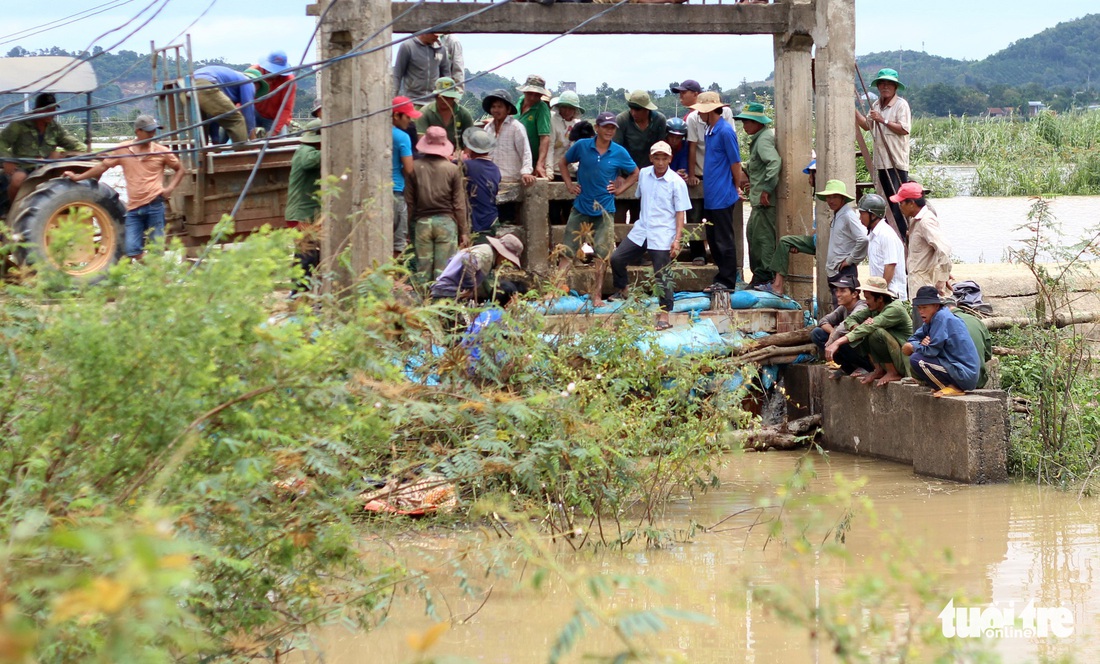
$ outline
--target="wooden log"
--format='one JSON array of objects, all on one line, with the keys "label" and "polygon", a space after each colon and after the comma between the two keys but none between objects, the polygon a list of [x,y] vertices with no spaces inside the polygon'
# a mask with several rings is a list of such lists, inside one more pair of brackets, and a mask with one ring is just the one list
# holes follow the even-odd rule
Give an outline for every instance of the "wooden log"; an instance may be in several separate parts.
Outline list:
[{"label": "wooden log", "polygon": [[803,345],[810,342],[810,335],[813,328],[809,327],[788,332],[773,334],[754,341],[742,347],[747,349],[742,354],[773,346],[790,346]]},{"label": "wooden log", "polygon": [[1026,349],[1017,349],[1000,346],[993,346],[992,351],[993,355],[1000,356],[1029,356],[1033,351]]},{"label": "wooden log", "polygon": [[755,362],[759,363],[779,357],[797,356],[804,353],[815,353],[817,348],[815,344],[810,343],[796,346],[774,346],[765,348],[736,357],[732,360],[736,364],[745,364]]},{"label": "wooden log", "polygon": [[1023,327],[1037,324],[1048,327],[1064,328],[1071,325],[1091,323],[1100,321],[1100,312],[1076,312],[1072,313],[1059,313],[1040,321],[1030,317],[993,317],[981,319],[989,330],[997,330],[1015,327]]}]

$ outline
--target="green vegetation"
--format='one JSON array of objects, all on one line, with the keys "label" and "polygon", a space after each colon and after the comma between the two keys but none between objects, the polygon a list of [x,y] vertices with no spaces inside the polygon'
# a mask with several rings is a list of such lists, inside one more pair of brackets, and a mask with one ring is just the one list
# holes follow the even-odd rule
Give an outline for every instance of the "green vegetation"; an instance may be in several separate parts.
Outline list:
[{"label": "green vegetation", "polygon": [[[1030,233],[1023,249],[1012,251],[1012,260],[1026,266],[1034,276],[1039,289],[1036,299],[1035,324],[1013,330],[1001,336],[1001,342],[1031,352],[1002,358],[1002,381],[1004,388],[1028,399],[1026,412],[1018,416],[1009,451],[1009,467],[1013,474],[1042,483],[1078,488],[1083,492],[1096,492],[1094,473],[1100,465],[1100,409],[1097,404],[1100,382],[1087,340],[1074,327],[1058,328],[1048,322],[1055,316],[1073,313],[1072,283],[1086,271],[1086,261],[1100,253],[1100,226],[1091,230],[1086,238],[1076,243],[1068,242],[1061,236],[1049,208],[1049,201],[1039,198],[1033,204],[1027,224],[1020,229]],[[1052,263],[1041,262],[1040,256],[1052,256]]]},{"label": "green vegetation", "polygon": [[[577,547],[622,547],[668,541],[654,520],[664,499],[711,487],[720,432],[748,421],[734,392],[708,393],[698,380],[715,369],[703,362],[643,348],[649,315],[624,316],[616,326],[562,339],[546,335],[543,318],[530,307],[517,307],[477,339],[478,362],[450,330],[463,311],[447,305],[418,306],[394,297],[396,271],[369,274],[339,301],[325,299],[273,317],[273,294],[296,277],[289,265],[292,232],[260,233],[194,267],[170,254],[151,256],[140,266],[120,265],[97,287],[63,291],[43,279],[33,286],[6,285],[0,301],[0,524],[0,641],[16,660],[27,653],[37,661],[245,661],[310,647],[309,628],[334,621],[369,630],[393,585],[417,578],[399,560],[375,565],[359,554],[361,493],[386,480],[431,473],[456,486],[461,513],[517,534],[522,523]],[[632,643],[639,631],[622,628],[623,640]]]},{"label": "green vegetation", "polygon": [[975,165],[977,172],[977,184],[970,194],[985,196],[1100,195],[1100,112],[1059,115],[1045,112],[1027,122],[959,117],[916,120],[913,125],[911,158],[914,169],[950,164]]}]

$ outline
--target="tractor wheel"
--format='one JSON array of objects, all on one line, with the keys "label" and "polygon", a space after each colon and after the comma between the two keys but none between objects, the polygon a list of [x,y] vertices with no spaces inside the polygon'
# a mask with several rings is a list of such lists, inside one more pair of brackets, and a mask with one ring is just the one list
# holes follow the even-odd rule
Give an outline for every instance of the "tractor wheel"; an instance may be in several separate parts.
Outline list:
[{"label": "tractor wheel", "polygon": [[34,264],[38,270],[54,270],[89,283],[101,279],[122,254],[124,241],[124,219],[126,211],[116,191],[95,179],[75,182],[64,178],[56,178],[43,183],[17,204],[12,225],[23,244],[19,257],[21,262]]}]

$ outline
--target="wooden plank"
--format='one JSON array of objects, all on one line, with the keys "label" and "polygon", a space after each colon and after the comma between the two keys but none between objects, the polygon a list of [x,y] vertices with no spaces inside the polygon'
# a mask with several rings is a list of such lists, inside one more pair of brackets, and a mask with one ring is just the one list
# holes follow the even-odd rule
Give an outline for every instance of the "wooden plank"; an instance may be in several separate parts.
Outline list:
[{"label": "wooden plank", "polygon": [[[809,34],[814,24],[813,9],[808,5],[776,3],[772,4],[628,4],[615,9],[576,30],[574,34],[773,34],[792,33]],[[392,14],[399,17],[392,28],[394,33],[410,33],[434,26],[441,32],[466,33],[562,34],[609,9],[607,4],[565,3],[542,4],[534,2],[501,4],[475,16],[466,16],[492,3],[464,2],[430,2],[419,5],[411,2],[392,2]]]}]

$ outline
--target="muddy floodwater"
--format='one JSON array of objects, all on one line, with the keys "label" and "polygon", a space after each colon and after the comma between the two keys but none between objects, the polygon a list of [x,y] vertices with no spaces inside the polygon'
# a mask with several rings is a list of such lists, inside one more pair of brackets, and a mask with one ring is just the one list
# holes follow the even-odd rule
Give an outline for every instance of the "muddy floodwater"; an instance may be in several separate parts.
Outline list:
[{"label": "muddy floodwater", "polygon": [[[910,467],[832,453],[827,463],[819,460],[811,491],[830,492],[836,475],[868,480],[861,492],[873,500],[882,526],[894,529],[911,553],[897,553],[942,576],[943,589],[964,594],[976,605],[1023,610],[1027,604],[1072,613],[1072,635],[987,640],[1005,662],[1030,662],[1069,654],[1078,662],[1100,661],[1096,622],[1100,609],[1100,501],[1026,484],[967,486],[914,476]],[[756,586],[786,580],[808,597],[831,592],[846,577],[881,564],[884,547],[880,534],[858,519],[847,538],[850,562],[809,558],[797,566],[785,563],[774,541],[765,550],[766,527],[744,528],[756,517],[747,515],[729,520],[710,533],[697,533],[663,549],[560,555],[563,566],[610,575],[620,574],[661,580],[665,593],[621,591],[611,601],[615,608],[673,607],[708,615],[712,623],[670,622],[668,631],[646,641],[689,662],[835,662],[827,644],[812,644],[805,629],[791,628],[746,597],[745,580]],[[448,567],[440,567],[429,584],[440,617],[470,620],[450,627],[431,654],[460,656],[477,662],[524,663],[547,662],[550,646],[575,607],[575,597],[562,583],[550,581],[537,591],[524,582],[522,564],[516,561],[509,579],[472,579],[480,592],[464,597]],[[684,532],[694,523],[711,525],[774,494],[775,486],[792,472],[799,454],[775,452],[731,457],[721,471],[723,486],[691,501],[673,503],[662,525]],[[412,661],[406,637],[432,626],[422,599],[399,594],[384,625],[369,634],[355,634],[334,627],[319,636],[324,661],[330,664]],[[479,540],[476,534],[409,537],[395,547],[410,558],[439,555]],[[585,639],[566,661],[580,662],[584,653],[616,653],[613,636],[599,631]],[[955,560],[946,564],[939,554],[948,548]]]}]

